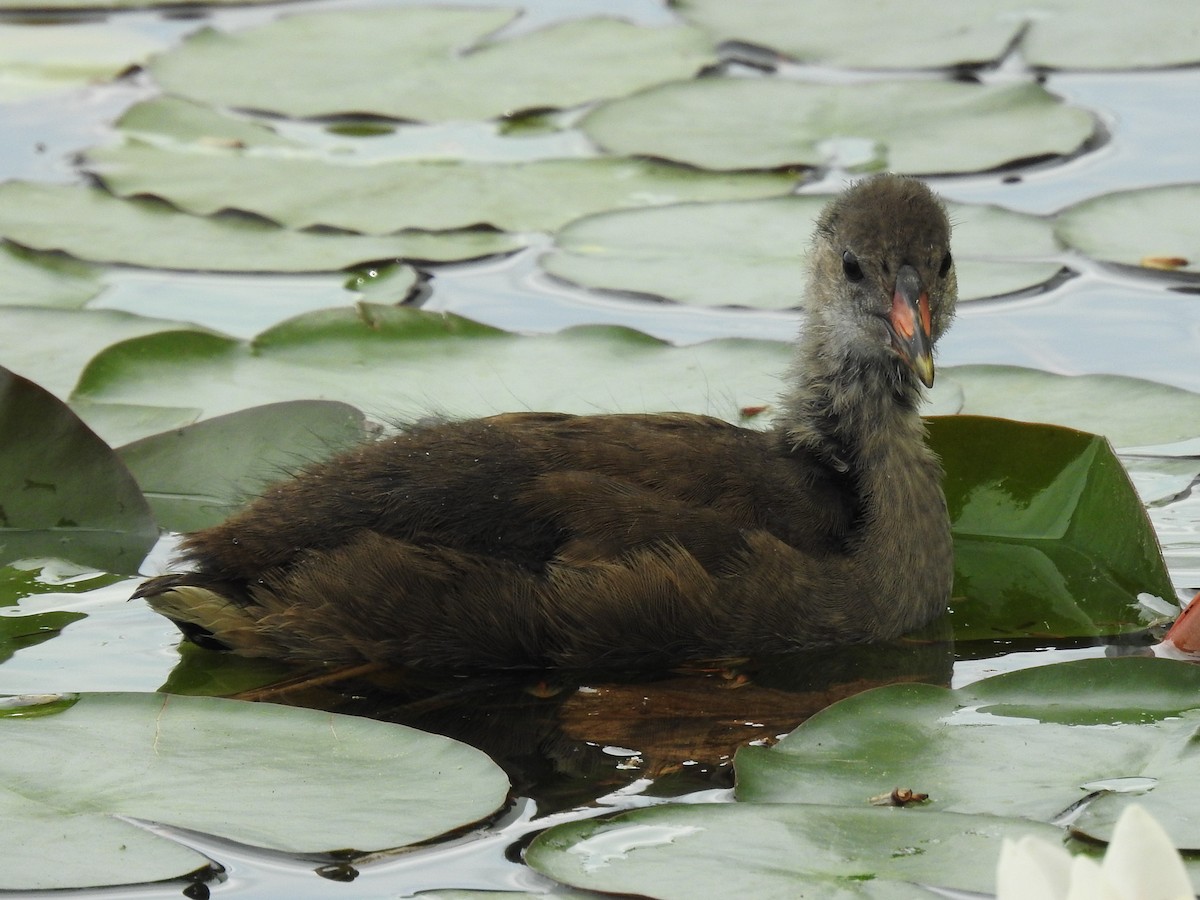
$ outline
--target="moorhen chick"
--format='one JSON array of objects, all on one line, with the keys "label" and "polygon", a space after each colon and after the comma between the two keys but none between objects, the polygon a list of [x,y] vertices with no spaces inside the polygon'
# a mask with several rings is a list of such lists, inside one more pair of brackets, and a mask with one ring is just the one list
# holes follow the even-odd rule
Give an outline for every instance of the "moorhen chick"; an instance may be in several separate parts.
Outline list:
[{"label": "moorhen chick", "polygon": [[938,460],[927,447],[918,407],[934,373],[931,351],[953,316],[957,291],[947,215],[937,197],[918,180],[883,174],[858,182],[828,204],[816,224],[797,362],[772,429],[751,431],[711,417],[682,413],[598,415],[522,413],[422,425],[342,453],[274,486],[225,523],[185,536],[182,555],[193,571],[150,579],[136,591],[196,643],[245,655],[325,663],[372,662],[438,668],[661,666],[688,660],[776,653],[821,645],[886,640],[930,622],[945,611],[953,579],[951,538]]}]

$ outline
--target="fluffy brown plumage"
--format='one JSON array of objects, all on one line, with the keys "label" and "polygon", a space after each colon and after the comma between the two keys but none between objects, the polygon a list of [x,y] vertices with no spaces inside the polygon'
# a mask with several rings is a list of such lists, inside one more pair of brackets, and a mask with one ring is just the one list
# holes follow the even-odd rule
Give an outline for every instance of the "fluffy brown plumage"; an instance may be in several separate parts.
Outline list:
[{"label": "fluffy brown plumage", "polygon": [[664,665],[688,659],[784,652],[811,646],[889,639],[928,622],[944,612],[952,581],[951,541],[938,461],[926,446],[918,410],[923,383],[933,383],[932,347],[952,319],[956,295],[948,219],[938,199],[920,182],[891,175],[861,181],[828,204],[816,226],[805,306],[809,316],[775,427],[762,433],[691,414],[577,416],[530,412],[422,426],[341,454],[275,486],[226,523],[186,536],[182,555],[195,571],[149,579],[137,592],[197,642],[241,653],[308,662],[380,662],[438,668],[549,666]]}]

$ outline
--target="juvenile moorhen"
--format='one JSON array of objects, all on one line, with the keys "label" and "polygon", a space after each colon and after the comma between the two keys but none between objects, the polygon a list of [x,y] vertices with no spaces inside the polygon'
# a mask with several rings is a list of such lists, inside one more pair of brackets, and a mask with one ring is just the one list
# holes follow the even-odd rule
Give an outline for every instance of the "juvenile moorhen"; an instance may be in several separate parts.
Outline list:
[{"label": "juvenile moorhen", "polygon": [[184,537],[183,558],[194,571],[152,578],[136,592],[198,644],[250,655],[308,662],[376,662],[439,668],[654,666],[695,659],[775,653],[822,645],[891,639],[934,619],[945,611],[952,582],[952,545],[938,462],[926,445],[918,406],[934,375],[931,351],[953,316],[957,291],[947,215],[937,197],[918,180],[882,174],[859,182],[827,204],[816,225],[798,359],[773,428],[759,432],[693,413],[574,416],[532,412],[423,425],[338,455],[274,486],[229,521]]}]

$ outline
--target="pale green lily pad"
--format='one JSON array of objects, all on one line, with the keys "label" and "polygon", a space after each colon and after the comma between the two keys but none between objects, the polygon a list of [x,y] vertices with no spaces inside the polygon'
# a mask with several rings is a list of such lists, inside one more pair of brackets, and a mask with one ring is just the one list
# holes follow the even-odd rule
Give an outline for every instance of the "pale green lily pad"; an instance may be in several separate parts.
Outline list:
[{"label": "pale green lily pad", "polygon": [[959,890],[986,892],[994,891],[994,865],[1002,840],[1032,834],[1054,842],[1062,836],[1058,829],[1016,818],[931,813],[919,809],[871,808],[864,798],[853,808],[804,804],[695,804],[658,806],[609,817],[559,825],[538,836],[525,854],[528,865],[544,874],[577,887],[668,900],[739,897],[873,898],[877,900],[905,900],[941,896],[918,886],[924,884]]},{"label": "pale green lily pad", "polygon": [[136,478],[161,527],[179,533],[217,525],[248,498],[256,495],[268,484],[288,476],[301,467],[361,441],[367,435],[362,414],[349,405],[326,401],[296,401],[257,407],[142,439],[118,449],[117,453]]},{"label": "pale green lily pad", "polygon": [[412,309],[362,305],[356,310],[331,310],[302,316],[246,342],[193,331],[168,332],[155,339],[126,341],[98,354],[81,379],[74,400],[171,406],[184,396],[208,417],[273,401],[300,399],[334,399],[350,403],[380,419],[413,419],[432,414],[466,417],[522,408],[582,413],[681,409],[711,413],[736,420],[742,407],[772,399],[780,392],[779,377],[790,364],[791,350],[786,344],[730,339],[678,348],[624,328],[578,327],[554,335],[516,336],[459,318]]},{"label": "pale green lily pad", "polygon": [[33,557],[57,557],[111,572],[135,572],[159,534],[148,506],[134,479],[119,458],[59,400],[44,389],[6,369],[0,367],[0,564]]},{"label": "pale green lily pad", "polygon": [[158,96],[129,107],[115,122],[115,128],[123,134],[150,141],[190,145],[196,149],[292,148],[299,149],[302,145],[281,135],[262,120],[252,120],[178,97]]},{"label": "pale green lily pad", "polygon": [[1035,8],[1020,0],[977,0],[969,4],[948,4],[935,0],[912,0],[901,6],[880,5],[876,0],[850,0],[834,4],[813,0],[782,4],[769,0],[742,0],[736,4],[715,0],[680,0],[672,5],[687,20],[705,26],[716,40],[736,40],[768,48],[798,60],[842,67],[874,69],[922,69],[986,63],[1002,58],[1010,43],[1025,31],[1018,51],[1030,66],[1086,69],[1182,66],[1200,59],[1195,37],[1200,26],[1200,9],[1174,4],[1131,4],[1126,2],[1080,3],[1075,0],[1046,0]]},{"label": "pale green lily pad", "polygon": [[32,249],[64,251],[80,259],[163,268],[218,271],[330,271],[374,259],[400,257],[402,243],[396,239],[342,235],[319,235],[291,231],[246,218],[205,219],[183,214],[156,200],[120,200],[99,189],[73,186],[10,182],[0,185],[0,235]]},{"label": "pale green lily pad", "polygon": [[96,80],[113,78],[128,68],[146,61],[151,55],[164,47],[164,42],[149,35],[144,31],[121,27],[111,22],[102,25],[71,23],[24,25],[0,25],[0,75],[30,78],[65,87],[81,85]]},{"label": "pale green lily pad", "polygon": [[934,392],[961,391],[963,400],[960,412],[1061,425],[1106,436],[1115,447],[1165,443],[1195,436],[1200,428],[1200,394],[1155,382],[1118,375],[1092,375],[1066,376],[1020,367],[979,365],[941,368]]},{"label": "pale green lily pad", "polygon": [[[482,752],[447,738],[363,718],[264,704],[158,694],[84,694],[70,707],[48,715],[0,716],[0,729],[6,750],[0,762],[7,791],[0,798],[7,826],[24,836],[0,845],[0,889],[54,889],[135,883],[181,876],[207,863],[204,857],[112,817],[119,815],[191,829],[259,847],[293,853],[386,849],[426,840],[486,817],[506,800],[508,779]],[[64,845],[62,828],[73,829]]]},{"label": "pale green lily pad", "polygon": [[1075,153],[1095,131],[1091,114],[1064,104],[1037,84],[983,85],[961,82],[908,80],[841,85],[808,83],[761,77],[716,77],[662,85],[634,96],[602,104],[582,120],[581,127],[602,146],[615,153],[653,156],[715,170],[766,169],[793,166],[837,166],[853,171],[891,170],[904,173],[954,173],[989,170],[1015,161]]},{"label": "pale green lily pad", "polygon": [[[178,323],[107,310],[78,310],[11,307],[0,305],[0,334],[21,336],[19,340],[8,339],[4,343],[3,364],[64,400],[75,387],[80,373],[93,356],[112,344],[149,333],[178,328]],[[177,405],[179,397],[169,405]]]},{"label": "pale green lily pad", "polygon": [[[295,229],[319,224],[369,234],[389,234],[404,228],[455,229],[485,224],[512,231],[552,230],[575,218],[604,210],[655,205],[693,200],[739,199],[787,194],[795,183],[787,174],[709,174],[655,162],[615,159],[562,159],[512,163],[443,160],[378,162],[370,165],[339,164],[328,159],[294,154],[193,152],[128,141],[123,145],[89,151],[89,164],[108,189],[122,196],[149,194],[162,197],[188,212],[204,215],[231,208],[249,211]],[[430,258],[413,247],[411,257]],[[478,239],[496,239],[484,233]]]},{"label": "pale green lily pad", "polygon": [[[1200,823],[1193,814],[1200,801],[1200,763],[1191,748],[1200,713],[1200,670],[1183,662],[1133,657],[1121,659],[1091,659],[1029,669],[994,677],[954,691],[928,685],[894,685],[869,691],[838,703],[813,716],[772,749],[742,747],[735,760],[739,800],[773,803],[805,802],[859,807],[870,797],[898,786],[929,794],[929,802],[915,812],[950,812],[1051,821],[1108,780],[1139,778],[1140,790],[1115,794],[1105,805],[1136,802],[1150,807],[1180,848],[1200,849]],[[1105,841],[1110,832],[1097,823],[1096,836]],[[1108,788],[1118,793],[1127,780]]]},{"label": "pale green lily pad", "polygon": [[[582,286],[646,294],[695,305],[712,306],[732,305],[774,309],[801,306],[808,271],[805,262],[814,223],[829,196],[805,195],[751,201],[683,204],[647,209],[603,213],[570,223],[555,235],[555,247],[539,259],[547,272]],[[961,298],[967,300],[1027,290],[1048,280],[1062,269],[1058,262],[998,261],[997,257],[1041,258],[1059,251],[1047,220],[994,207],[948,204],[954,227],[954,250]]]},{"label": "pale green lily pad", "polygon": [[0,306],[40,306],[71,309],[80,308],[101,290],[99,274],[96,268],[73,259],[29,252],[11,245],[0,245],[0,283],[5,286],[0,295]]},{"label": "pale green lily pad", "polygon": [[[182,397],[208,417],[273,401],[301,399],[341,399],[379,418],[417,418],[432,413],[461,417],[524,409],[582,412],[679,410],[710,413],[737,422],[744,407],[773,403],[782,390],[780,378],[789,367],[793,351],[787,344],[734,338],[676,348],[629,329],[584,326],[556,334],[525,337],[509,334],[459,318],[411,309],[360,304],[356,309],[337,309],[303,315],[245,342],[188,329],[115,344],[97,356],[81,376],[73,401],[176,407]],[[1162,442],[1193,431],[1200,418],[1200,394],[1120,376],[1062,376],[1014,367],[970,366],[942,368],[934,395],[953,393],[962,412],[1052,423],[1107,435],[1118,446]]]},{"label": "pale green lily pad", "polygon": [[93,430],[113,448],[156,434],[185,427],[195,422],[203,412],[197,408],[155,406],[128,404],[93,403],[86,400],[74,400],[69,403],[70,408]]},{"label": "pale green lily pad", "polygon": [[1065,244],[1093,258],[1133,266],[1141,266],[1146,258],[1177,258],[1180,262],[1177,271],[1200,273],[1200,218],[1196,212],[1200,204],[1200,184],[1184,184],[1117,192],[1088,200],[1062,211],[1057,217],[1056,232]]},{"label": "pale green lily pad", "polygon": [[288,15],[258,28],[229,33],[208,29],[195,34],[180,47],[157,58],[149,69],[166,91],[217,105],[270,111],[296,117],[365,113],[411,120],[486,119],[534,109],[572,107],[601,98],[623,95],[664,81],[687,77],[716,60],[705,33],[687,26],[649,28],[614,19],[568,21],[515,37],[494,36],[517,15],[517,10],[434,7],[408,7]]},{"label": "pale green lily pad", "polygon": [[203,218],[183,213],[160,201],[151,199],[117,199],[101,189],[76,186],[10,182],[0,185],[0,236],[32,249],[63,251],[79,259],[165,269],[237,272],[309,272],[332,271],[367,262],[412,257],[427,259],[462,259],[481,255],[481,243],[488,253],[514,246],[509,237],[469,234],[375,236],[297,231],[281,228],[258,219],[240,216]]}]

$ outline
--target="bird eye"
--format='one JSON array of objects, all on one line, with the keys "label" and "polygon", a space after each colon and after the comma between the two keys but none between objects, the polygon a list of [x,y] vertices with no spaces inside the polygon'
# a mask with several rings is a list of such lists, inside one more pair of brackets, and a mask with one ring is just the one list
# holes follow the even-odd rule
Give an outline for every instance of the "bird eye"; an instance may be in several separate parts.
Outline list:
[{"label": "bird eye", "polygon": [[854,282],[858,282],[862,280],[864,276],[863,271],[856,257],[851,251],[847,250],[843,254],[842,258],[844,274],[849,281]]},{"label": "bird eye", "polygon": [[947,251],[942,259],[938,273],[940,277],[944,277],[948,274],[953,262],[950,251]]}]

